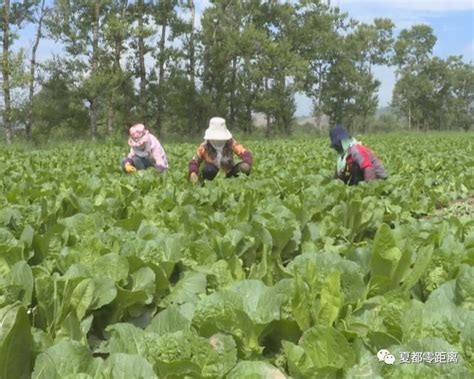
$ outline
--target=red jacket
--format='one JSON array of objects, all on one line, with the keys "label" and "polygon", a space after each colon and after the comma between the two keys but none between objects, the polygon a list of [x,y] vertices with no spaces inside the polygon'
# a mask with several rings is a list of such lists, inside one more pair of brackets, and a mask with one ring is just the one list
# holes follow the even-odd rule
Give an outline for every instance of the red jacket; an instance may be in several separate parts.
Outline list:
[{"label": "red jacket", "polygon": [[380,159],[366,146],[357,143],[349,147],[346,159],[346,165],[342,173],[341,173],[336,176],[347,184],[356,184],[361,181],[366,181],[366,182],[381,178],[387,178],[387,174]]}]

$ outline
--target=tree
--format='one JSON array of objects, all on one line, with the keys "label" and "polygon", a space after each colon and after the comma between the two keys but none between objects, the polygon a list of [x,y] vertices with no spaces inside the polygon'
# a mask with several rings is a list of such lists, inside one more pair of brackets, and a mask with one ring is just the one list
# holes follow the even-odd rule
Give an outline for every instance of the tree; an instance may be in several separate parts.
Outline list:
[{"label": "tree", "polygon": [[[175,133],[179,131],[194,134],[200,131],[203,124],[207,123],[207,101],[204,93],[199,91],[199,71],[201,66],[199,38],[200,34],[196,27],[196,15],[195,2],[191,0],[183,0],[179,2],[183,16],[178,18],[176,13],[170,21],[171,31],[176,43],[182,47],[178,49],[167,48],[162,55],[160,51],[160,58],[166,58],[168,68],[166,82],[159,80],[164,84],[155,86],[159,87],[156,92],[159,96],[161,106],[166,106],[166,120]],[[164,71],[158,67],[163,76]],[[160,61],[160,67],[164,64]]]},{"label": "tree", "polygon": [[413,124],[420,126],[422,123],[423,112],[422,105],[423,100],[428,96],[429,88],[428,78],[421,74],[424,69],[425,65],[431,58],[433,46],[436,42],[436,38],[431,27],[427,25],[415,25],[410,29],[405,29],[401,31],[397,40],[394,46],[395,53],[392,61],[397,65],[397,80],[393,94],[393,104],[406,118],[408,122],[408,129],[410,130]]},{"label": "tree", "polygon": [[203,89],[211,100],[211,105],[209,111],[210,114],[227,118],[228,112],[228,83],[231,76],[230,72],[233,59],[235,55],[235,48],[233,48],[233,44],[236,40],[230,36],[233,18],[236,18],[236,10],[239,6],[240,2],[233,0],[230,1],[218,0],[205,10],[201,19],[202,29],[201,42],[203,46],[202,57],[203,70],[202,75],[202,83]]},{"label": "tree", "polygon": [[[251,21],[245,25],[238,41],[241,60],[236,83],[236,126],[248,133],[252,132],[252,114],[259,106],[261,91],[264,85],[265,65],[265,54],[267,42],[267,36],[264,30]],[[251,13],[251,9],[249,9],[248,13]]]},{"label": "tree", "polygon": [[[329,99],[330,95],[324,93],[324,88],[331,89],[325,84],[333,66],[345,52],[341,47],[344,41],[343,35],[353,23],[347,17],[347,13],[341,13],[337,7],[331,7],[318,0],[301,0],[297,5],[298,22],[299,28],[297,29],[294,41],[301,56],[305,60],[307,69],[302,78],[303,89],[306,95],[313,100],[314,108],[313,112],[317,118],[319,124],[323,111],[323,98]],[[333,74],[338,70],[334,67]],[[343,62],[339,62],[339,67],[342,63]]]},{"label": "tree", "polygon": [[112,67],[109,67],[108,100],[107,125],[107,131],[110,136],[114,133],[114,125],[117,121],[117,114],[121,112],[126,114],[119,119],[122,124],[128,124],[130,117],[130,91],[133,95],[133,91],[127,90],[127,84],[131,79],[131,73],[123,70],[121,62],[125,48],[125,43],[131,32],[128,0],[114,0],[111,6],[111,10],[105,21],[104,30],[105,48],[103,65],[107,67],[107,61],[112,62]]},{"label": "tree", "polygon": [[459,127],[466,131],[472,128],[474,124],[474,65],[471,63],[466,63],[461,60],[461,57],[449,57],[447,60],[450,71],[451,92],[451,97],[449,100],[449,107],[448,120],[450,127],[454,128]]},{"label": "tree", "polygon": [[105,18],[109,14],[111,7],[111,0],[98,0],[94,2],[87,0],[56,0],[52,15],[48,21],[48,26],[53,36],[63,43],[69,59],[65,59],[65,64],[75,69],[73,75],[77,78],[87,77],[82,83],[83,93],[89,104],[90,116],[90,135],[94,140],[97,136],[97,127],[100,101],[104,94],[109,78],[102,73],[100,63],[102,53],[101,43],[103,39]]},{"label": "tree", "polygon": [[270,94],[274,108],[272,114],[276,131],[282,131],[286,134],[290,134],[296,109],[294,96],[299,87],[300,82],[298,79],[306,69],[305,63],[299,54],[295,46],[295,37],[298,27],[295,9],[293,5],[286,3],[281,4],[270,2],[268,11],[270,15],[266,24],[266,31],[271,43],[267,44],[267,57],[270,63],[269,68],[270,68],[269,75],[265,78],[266,83],[270,83]]},{"label": "tree", "polygon": [[231,127],[239,125],[246,131],[250,130],[252,111],[265,113],[267,120],[267,134],[278,130],[290,133],[295,108],[294,95],[298,82],[293,79],[302,68],[302,62],[297,50],[293,48],[294,31],[296,30],[295,11],[294,5],[277,1],[250,1],[246,2],[236,1],[216,1],[204,13],[202,21],[203,67],[203,89],[212,100],[211,113],[226,117]]},{"label": "tree", "polygon": [[26,124],[26,136],[27,140],[31,140],[32,129],[33,121],[33,103],[34,89],[36,81],[36,55],[39,44],[41,39],[43,35],[42,26],[43,28],[43,22],[46,12],[45,0],[41,0],[41,2],[38,10],[37,21],[37,29],[36,34],[35,41],[32,48],[30,64],[29,92],[28,109],[28,116]]},{"label": "tree", "polygon": [[393,103],[401,114],[405,115],[408,121],[408,129],[414,127],[420,130],[439,129],[450,127],[460,127],[468,130],[473,121],[472,103],[474,99],[473,90],[473,73],[472,66],[462,62],[461,57],[449,57],[445,60],[432,56],[432,50],[436,40],[431,28],[425,25],[416,25],[409,30],[402,31],[395,45],[395,51],[394,62],[398,65],[397,74],[398,79],[394,88]]},{"label": "tree", "polygon": [[139,81],[138,105],[139,103],[137,118],[141,120],[146,124],[150,118],[148,114],[147,100],[148,82],[146,65],[145,63],[147,54],[152,50],[149,39],[155,34],[155,28],[151,25],[153,24],[152,9],[154,5],[152,1],[138,0],[131,5],[132,20],[133,24],[131,29],[132,41],[131,46],[135,51],[135,77],[137,77]]},{"label": "tree", "polygon": [[187,67],[187,72],[189,81],[188,88],[189,88],[187,105],[188,131],[192,132],[196,132],[201,121],[199,118],[199,113],[197,103],[196,72],[196,25],[196,15],[195,2],[192,0],[188,0],[185,5],[190,14],[190,20],[188,24],[187,33],[185,33],[185,38],[183,46],[185,58],[188,62]]},{"label": "tree", "polygon": [[[166,49],[167,31],[169,28],[173,34],[170,39],[174,39],[177,34],[181,34],[182,21],[178,17],[176,13],[177,1],[175,0],[166,0],[164,1],[160,1],[154,9],[155,22],[160,26],[160,36],[158,45],[159,51],[157,58],[158,62],[158,79],[156,87],[156,95],[157,111],[155,115],[155,127],[158,133],[162,131],[165,95],[164,91],[165,85],[165,65],[170,56],[170,52]],[[179,32],[173,32],[173,28],[177,28]]]},{"label": "tree", "polygon": [[375,79],[372,73],[372,69],[374,65],[383,65],[388,64],[391,60],[394,40],[392,36],[394,25],[392,20],[376,18],[373,24],[358,23],[354,32],[348,35],[347,48],[346,54],[351,54],[357,71],[359,75],[357,82],[357,92],[355,96],[355,116],[352,123],[356,124],[356,120],[360,119],[362,127],[362,132],[365,132],[368,117],[374,115],[378,105],[378,98],[376,93],[381,83]]},{"label": "tree", "polygon": [[12,68],[10,63],[11,57],[11,45],[14,41],[16,37],[12,30],[15,27],[20,27],[22,23],[30,19],[33,7],[37,4],[38,0],[26,0],[22,1],[8,0],[4,0],[0,8],[2,16],[2,58],[1,63],[2,67],[3,89],[4,106],[3,117],[3,122],[5,130],[6,143],[11,144],[13,135],[12,124],[11,84],[11,74]]},{"label": "tree", "polygon": [[[360,85],[359,84],[361,77],[358,72],[353,61],[346,53],[341,53],[330,67],[325,80],[321,85],[321,109],[323,113],[329,116],[331,125],[341,123],[346,124],[350,131],[353,126],[353,121],[356,114],[356,99]],[[339,45],[344,52],[344,47],[347,43],[344,39],[344,43]]]},{"label": "tree", "polygon": [[35,120],[35,131],[38,133],[37,138],[44,137],[48,137],[54,132],[63,136],[70,137],[79,137],[87,132],[89,116],[88,111],[84,104],[81,93],[74,83],[72,79],[71,73],[63,70],[61,66],[56,63],[51,63],[53,66],[49,68],[50,72],[50,76],[46,81],[42,83],[41,89],[38,93],[34,95],[33,108],[33,116]]},{"label": "tree", "polygon": [[394,48],[395,53],[393,59],[395,64],[399,67],[414,67],[419,66],[431,57],[433,49],[437,39],[433,33],[433,29],[427,25],[420,24],[412,26],[411,29],[405,29],[401,31],[395,43]]}]

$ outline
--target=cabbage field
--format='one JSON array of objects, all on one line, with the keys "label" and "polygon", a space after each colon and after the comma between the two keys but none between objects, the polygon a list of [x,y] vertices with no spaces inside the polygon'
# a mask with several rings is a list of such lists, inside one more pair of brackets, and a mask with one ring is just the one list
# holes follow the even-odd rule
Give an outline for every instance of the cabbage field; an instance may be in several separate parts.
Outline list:
[{"label": "cabbage field", "polygon": [[[3,149],[0,158],[0,379],[21,378],[240,378],[471,378],[474,370],[474,142],[473,134],[373,135],[361,139],[382,159],[390,178],[350,188],[332,179],[335,157],[327,138],[256,141],[240,141],[255,154],[252,175],[228,180],[219,175],[214,182],[194,187],[187,180],[187,163],[195,151],[197,144],[164,144],[171,169],[162,175],[152,169],[127,175],[119,170],[119,160],[127,151],[126,144],[63,145],[44,149]],[[396,359],[392,365],[376,356],[384,348]]]}]

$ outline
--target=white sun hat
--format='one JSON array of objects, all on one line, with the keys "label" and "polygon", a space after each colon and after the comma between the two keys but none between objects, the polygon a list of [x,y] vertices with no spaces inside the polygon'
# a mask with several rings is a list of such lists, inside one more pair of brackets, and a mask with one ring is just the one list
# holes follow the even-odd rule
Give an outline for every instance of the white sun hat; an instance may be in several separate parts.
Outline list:
[{"label": "white sun hat", "polygon": [[209,126],[205,131],[204,140],[216,140],[225,141],[231,139],[232,135],[227,128],[225,123],[225,119],[218,117],[214,117],[210,119]]}]

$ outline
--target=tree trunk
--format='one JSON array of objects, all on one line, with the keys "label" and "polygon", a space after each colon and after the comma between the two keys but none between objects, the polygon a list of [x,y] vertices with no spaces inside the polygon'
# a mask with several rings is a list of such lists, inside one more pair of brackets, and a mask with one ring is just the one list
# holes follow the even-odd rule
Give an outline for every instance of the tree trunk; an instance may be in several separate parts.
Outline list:
[{"label": "tree trunk", "polygon": [[320,131],[321,129],[321,121],[323,116],[321,108],[322,104],[321,84],[322,82],[322,69],[323,68],[319,67],[318,72],[318,84],[317,97],[315,103],[316,108],[316,112],[312,112],[316,114],[316,121],[317,127]]},{"label": "tree trunk", "polygon": [[[247,76],[245,80],[245,90],[246,92],[244,97],[245,115],[244,124],[243,122],[244,132],[249,135],[253,131],[252,114],[254,98],[252,94],[252,83]],[[249,57],[245,57],[243,63],[245,67],[249,67],[250,63],[249,62]]]},{"label": "tree trunk", "polygon": [[13,135],[11,115],[12,113],[11,109],[10,86],[10,70],[9,63],[10,27],[10,0],[4,0],[3,15],[3,61],[2,68],[3,82],[4,104],[5,107],[3,117],[5,132],[6,143],[11,145]]},{"label": "tree trunk", "polygon": [[120,89],[120,85],[119,84],[118,88],[112,88],[112,92],[110,96],[109,107],[107,119],[107,133],[110,137],[112,135],[114,131],[114,127],[113,126],[115,122],[115,109],[117,101],[116,98],[116,91]]},{"label": "tree trunk", "polygon": [[408,112],[408,129],[410,132],[411,128],[411,106],[409,103]]},{"label": "tree trunk", "polygon": [[280,79],[281,95],[281,97],[285,103],[283,107],[281,107],[281,113],[280,111],[281,116],[280,116],[283,129],[286,135],[291,135],[291,122],[293,115],[287,105],[288,105],[289,99],[287,95],[286,82],[286,76],[283,74]]},{"label": "tree trunk", "polygon": [[[270,136],[271,128],[271,117],[269,112],[267,111],[265,111],[266,123],[266,137],[268,137]],[[268,85],[268,78],[265,78],[264,83],[265,92],[267,93],[269,88]]]},{"label": "tree trunk", "polygon": [[231,81],[230,100],[229,124],[231,128],[233,128],[235,123],[236,106],[235,102],[236,95],[235,97],[236,88],[237,64],[237,58],[233,56],[232,63]]},{"label": "tree trunk", "polygon": [[[96,74],[98,69],[99,51],[99,29],[100,7],[100,2],[95,3],[94,14],[93,33],[92,42],[92,60],[91,64],[92,78]],[[91,136],[94,141],[97,137],[97,128],[98,106],[98,97],[95,88],[91,97],[90,122],[91,122],[90,127]]]},{"label": "tree trunk", "polygon": [[247,103],[246,108],[246,118],[244,126],[244,132],[247,134],[251,134],[253,129],[252,120],[252,104]]},{"label": "tree trunk", "polygon": [[[117,102],[117,92],[122,90],[122,72],[120,63],[122,48],[123,37],[119,32],[114,39],[114,80],[118,80],[118,83],[114,83],[112,90],[109,106],[109,109],[107,123],[107,131],[108,135],[113,135],[114,131],[115,116],[116,112]],[[123,0],[121,3],[121,16],[122,20],[125,19],[128,4],[128,0]]]},{"label": "tree trunk", "polygon": [[38,22],[38,27],[34,45],[33,46],[31,59],[30,66],[30,77],[29,92],[28,113],[28,117],[26,125],[26,136],[27,140],[31,140],[32,133],[33,115],[33,105],[34,87],[35,81],[36,59],[36,54],[42,34],[42,25],[45,13],[45,0],[42,0],[40,11],[40,14]]},{"label": "tree trunk", "polygon": [[145,120],[147,112],[146,111],[146,75],[145,58],[145,54],[144,27],[143,18],[144,20],[145,9],[144,0],[138,0],[138,23],[139,29],[138,40],[139,66],[140,88],[140,93],[139,100],[141,117],[144,118],[142,122],[146,122],[148,120]]},{"label": "tree trunk", "polygon": [[156,128],[159,135],[162,129],[162,115],[164,107],[163,106],[163,91],[164,75],[165,53],[166,29],[167,25],[166,18],[164,17],[163,22],[161,29],[161,35],[159,45],[160,52],[159,59],[159,73],[157,89],[157,109]]},{"label": "tree trunk", "polygon": [[190,0],[189,5],[191,13],[191,28],[189,44],[190,56],[189,54],[190,66],[189,71],[190,75],[190,79],[193,92],[195,91],[195,51],[194,40],[195,18],[195,8],[194,1]]},{"label": "tree trunk", "polygon": [[271,117],[269,113],[265,112],[266,126],[265,135],[266,137],[270,137],[271,133]]},{"label": "tree trunk", "polygon": [[192,132],[197,132],[197,124],[195,115],[196,109],[196,101],[195,97],[196,93],[195,76],[195,50],[194,41],[195,19],[195,5],[193,0],[189,0],[189,6],[191,14],[191,28],[189,40],[189,68],[190,84],[191,88],[190,93],[191,99],[190,97],[189,116],[189,130]]},{"label": "tree trunk", "polygon": [[254,128],[253,127],[252,113],[253,107],[254,98],[252,94],[252,84],[249,79],[248,81],[247,79],[247,87],[246,112],[245,129],[245,133],[250,134],[251,134]]},{"label": "tree trunk", "polygon": [[111,103],[110,101],[108,114],[107,121],[107,131],[108,135],[112,135],[114,131],[114,127],[113,127],[115,119],[114,100],[115,102],[114,96],[112,96]]},{"label": "tree trunk", "polygon": [[368,117],[367,111],[364,111],[363,115],[362,126],[362,133],[365,134],[366,130],[367,119]]},{"label": "tree trunk", "polygon": [[96,141],[97,135],[97,112],[98,108],[97,103],[97,97],[94,97],[94,98],[90,100],[90,108],[91,106],[90,113],[90,128],[91,138]]},{"label": "tree trunk", "polygon": [[128,132],[128,127],[129,125],[132,121],[132,109],[133,105],[131,102],[129,97],[128,96],[124,96],[123,99],[123,106],[126,114],[125,115],[125,125],[124,129],[127,134]]}]

